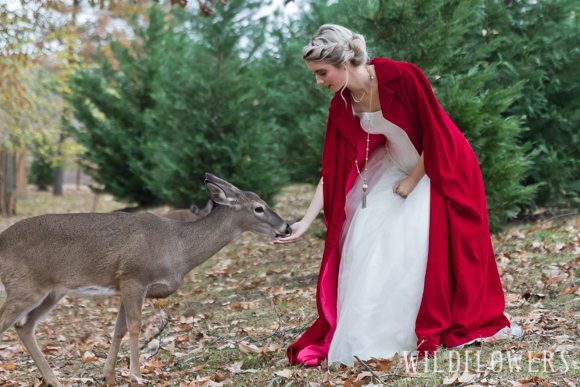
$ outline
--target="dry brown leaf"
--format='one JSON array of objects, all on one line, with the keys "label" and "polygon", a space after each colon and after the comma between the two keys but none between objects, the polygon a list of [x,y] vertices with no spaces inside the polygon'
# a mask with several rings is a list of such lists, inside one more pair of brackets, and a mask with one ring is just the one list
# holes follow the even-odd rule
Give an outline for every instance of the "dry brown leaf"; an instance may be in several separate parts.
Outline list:
[{"label": "dry brown leaf", "polygon": [[290,379],[292,376],[292,371],[289,369],[285,369],[280,371],[275,371],[274,374],[280,377],[287,378],[285,379]]},{"label": "dry brown leaf", "polygon": [[193,330],[193,325],[189,324],[183,324],[176,326],[172,329],[176,332],[184,332]]},{"label": "dry brown leaf", "polygon": [[282,348],[282,344],[280,343],[271,343],[266,346],[261,347],[262,353],[275,352]]},{"label": "dry brown leaf", "polygon": [[569,352],[567,353],[572,353],[578,349],[578,346],[573,344],[559,344],[550,348],[550,350],[556,353],[564,353]]},{"label": "dry brown leaf", "polygon": [[89,351],[86,351],[82,356],[82,357],[81,361],[85,363],[97,362],[98,360],[96,356],[93,352]]},{"label": "dry brown leaf", "polygon": [[267,294],[271,296],[282,295],[284,292],[284,286],[280,285],[280,286],[271,287],[267,289]]},{"label": "dry brown leaf", "polygon": [[533,377],[525,379],[521,379],[516,382],[512,382],[513,387],[514,386],[521,387],[538,387],[536,386],[545,387],[549,387],[550,383],[547,381],[538,377],[539,376],[533,376]]},{"label": "dry brown leaf", "polygon": [[240,373],[242,370],[243,361],[241,361],[229,365],[225,367],[224,368],[233,374]]},{"label": "dry brown leaf", "polygon": [[527,358],[531,361],[534,359],[543,359],[546,357],[546,353],[544,352],[539,352],[527,351]]},{"label": "dry brown leaf", "polygon": [[562,295],[573,294],[577,294],[579,287],[577,286],[572,286],[564,289],[559,293]]},{"label": "dry brown leaf", "polygon": [[356,380],[363,380],[365,378],[372,378],[373,376],[373,374],[371,372],[367,371],[363,371],[357,375]]},{"label": "dry brown leaf", "polygon": [[394,364],[395,358],[390,358],[392,359],[371,359],[366,362],[368,366],[370,366],[374,371],[378,371],[383,372],[390,370]]},{"label": "dry brown leaf", "polygon": [[261,349],[252,344],[250,344],[240,343],[239,346],[240,351],[247,354],[252,353],[261,353],[262,351]]},{"label": "dry brown leaf", "polygon": [[152,367],[161,367],[165,366],[166,363],[164,361],[160,360],[152,359],[148,359],[144,364],[144,365]]},{"label": "dry brown leaf", "polygon": [[14,370],[17,368],[17,364],[12,362],[9,362],[5,363],[0,363],[0,368],[2,368],[5,370],[9,371]]},{"label": "dry brown leaf", "polygon": [[443,385],[449,385],[460,384],[459,380],[459,376],[458,372],[456,372],[451,376],[449,376],[443,379]]},{"label": "dry brown leaf", "polygon": [[361,387],[366,383],[362,380],[356,380],[354,381],[346,380],[343,386],[344,387]]},{"label": "dry brown leaf", "polygon": [[51,354],[55,355],[57,354],[61,351],[61,347],[48,345],[44,350],[43,352],[46,354]]},{"label": "dry brown leaf", "polygon": [[189,343],[190,341],[190,337],[187,335],[182,335],[177,337],[176,336],[175,341],[178,345],[179,344]]},{"label": "dry brown leaf", "polygon": [[230,373],[226,371],[227,372],[217,372],[212,376],[212,380],[216,382],[220,383],[228,379],[231,375]]},{"label": "dry brown leaf", "polygon": [[477,380],[477,379],[479,376],[479,374],[469,372],[468,370],[465,370],[457,379],[459,383],[472,383]]}]

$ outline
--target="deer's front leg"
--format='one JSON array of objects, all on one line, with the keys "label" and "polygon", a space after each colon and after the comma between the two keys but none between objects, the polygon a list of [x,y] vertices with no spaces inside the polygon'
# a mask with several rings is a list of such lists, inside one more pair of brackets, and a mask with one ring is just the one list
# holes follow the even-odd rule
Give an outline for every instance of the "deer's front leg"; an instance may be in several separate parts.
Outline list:
[{"label": "deer's front leg", "polygon": [[126,316],[124,307],[123,303],[121,303],[118,314],[112,339],[111,346],[104,368],[103,372],[106,380],[107,385],[115,385],[115,367],[120,344],[127,331],[127,327]]},{"label": "deer's front leg", "polygon": [[130,348],[130,365],[131,383],[143,384],[140,373],[140,357],[139,338],[141,327],[141,311],[146,289],[138,283],[132,282],[121,286],[121,300],[125,310],[127,328],[129,332]]}]

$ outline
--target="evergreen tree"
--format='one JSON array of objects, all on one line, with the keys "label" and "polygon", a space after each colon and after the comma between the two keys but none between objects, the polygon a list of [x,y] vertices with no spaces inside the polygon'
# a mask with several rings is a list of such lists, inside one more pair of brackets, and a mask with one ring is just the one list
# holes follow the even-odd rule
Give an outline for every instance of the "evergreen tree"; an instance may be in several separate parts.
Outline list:
[{"label": "evergreen tree", "polygon": [[49,186],[51,185],[54,179],[54,168],[51,161],[45,157],[41,154],[37,154],[34,159],[31,165],[29,172],[29,179],[30,183],[37,185],[38,191],[47,191]]},{"label": "evergreen tree", "polygon": [[520,1],[501,2],[488,0],[486,4],[486,18],[482,32],[495,36],[502,43],[489,55],[489,60],[500,63],[498,76],[494,81],[493,87],[500,88],[519,82],[524,82],[522,97],[507,110],[510,115],[525,116],[525,124],[531,129],[524,134],[523,138],[532,143],[535,150],[529,183],[540,183],[536,203],[555,205],[571,201],[576,205],[580,204],[577,197],[580,190],[580,141],[578,128],[580,124],[580,84],[578,80],[578,64],[580,60],[580,46],[577,39],[580,34],[577,12],[578,2],[571,0],[543,1],[534,2]]},{"label": "evergreen tree", "polygon": [[[323,7],[315,12],[302,15],[296,20],[288,20],[285,24],[281,23],[271,31],[271,49],[260,63],[258,72],[264,76],[259,77],[260,87],[266,91],[260,113],[272,118],[283,134],[280,138],[282,161],[291,180],[295,182],[318,183],[321,162],[321,153],[324,136],[328,105],[332,96],[329,92],[317,86],[313,75],[306,67],[301,57],[302,49],[309,37],[310,32],[325,21]],[[279,14],[274,18],[280,18]]]},{"label": "evergreen tree", "polygon": [[[263,198],[271,198],[286,181],[281,157],[279,129],[270,117],[263,114],[265,90],[259,84],[260,75],[255,68],[255,56],[264,39],[266,19],[255,20],[253,16],[261,2],[237,0],[228,2],[226,6],[216,6],[212,15],[206,18],[193,17],[185,12],[178,12],[176,21],[183,29],[168,36],[164,52],[165,60],[173,65],[161,68],[153,95],[158,105],[151,114],[152,126],[163,127],[163,131],[156,131],[148,141],[154,164],[145,173],[154,190],[167,202],[185,204],[203,172],[211,171],[219,176],[227,177],[232,183],[257,191]],[[206,192],[202,192],[196,199],[203,199]],[[180,153],[173,150],[178,146],[182,146]]]},{"label": "evergreen tree", "polygon": [[151,88],[156,74],[161,63],[156,47],[162,45],[163,34],[167,32],[163,27],[162,15],[153,7],[147,27],[135,29],[138,37],[128,46],[114,39],[110,44],[111,56],[105,55],[95,58],[96,66],[82,68],[73,75],[70,82],[71,94],[68,98],[73,107],[76,118],[82,125],[70,125],[70,131],[73,137],[86,148],[81,163],[94,180],[102,186],[102,191],[110,193],[121,200],[134,201],[142,205],[150,205],[160,202],[154,191],[150,190],[142,174],[143,165],[148,163],[148,158],[142,147],[148,130],[146,115],[154,102],[151,97]]},{"label": "evergreen tree", "polygon": [[103,57],[99,68],[81,70],[72,82],[73,96],[71,100],[82,127],[71,131],[88,150],[84,158],[92,176],[115,196],[142,204],[165,203],[184,207],[192,201],[205,201],[207,195],[202,184],[203,172],[210,171],[240,186],[256,191],[267,200],[284,184],[284,175],[280,161],[277,126],[254,112],[260,108],[261,90],[254,87],[253,60],[265,32],[264,20],[255,20],[254,13],[260,2],[255,1],[232,0],[223,5],[216,4],[210,16],[202,17],[188,13],[177,7],[170,16],[155,6],[151,8],[147,24],[141,27],[133,21],[136,37],[128,46],[113,40],[111,58]]}]

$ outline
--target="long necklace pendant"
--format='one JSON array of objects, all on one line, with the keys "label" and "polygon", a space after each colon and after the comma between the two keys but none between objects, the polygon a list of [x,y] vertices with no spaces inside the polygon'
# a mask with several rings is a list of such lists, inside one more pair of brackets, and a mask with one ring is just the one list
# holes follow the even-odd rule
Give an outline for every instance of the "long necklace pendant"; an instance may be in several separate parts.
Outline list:
[{"label": "long necklace pendant", "polygon": [[363,193],[362,198],[362,207],[363,209],[366,208],[366,201],[367,197],[368,185],[365,183],[364,182],[362,189]]}]

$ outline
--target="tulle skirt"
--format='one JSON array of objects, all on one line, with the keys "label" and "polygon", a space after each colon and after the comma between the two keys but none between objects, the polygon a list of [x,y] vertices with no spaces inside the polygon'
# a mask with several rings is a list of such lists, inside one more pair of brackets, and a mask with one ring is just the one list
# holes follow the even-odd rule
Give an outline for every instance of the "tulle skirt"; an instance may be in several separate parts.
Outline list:
[{"label": "tulle skirt", "polygon": [[328,364],[339,362],[351,366],[355,355],[364,360],[372,358],[389,358],[395,354],[416,350],[415,322],[422,297],[428,250],[430,191],[430,179],[425,175],[406,199],[394,193],[392,188],[395,183],[408,175],[392,160],[387,148],[378,148],[370,158],[367,174],[369,189],[366,208],[362,210],[362,180],[360,176],[347,196],[345,209],[346,217],[341,241],[342,251],[339,277],[337,311],[338,323],[329,349]]}]

